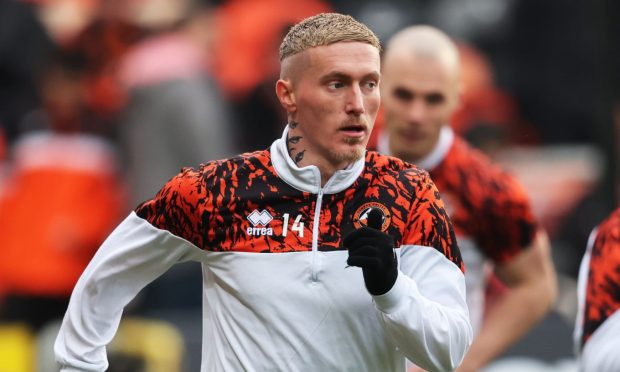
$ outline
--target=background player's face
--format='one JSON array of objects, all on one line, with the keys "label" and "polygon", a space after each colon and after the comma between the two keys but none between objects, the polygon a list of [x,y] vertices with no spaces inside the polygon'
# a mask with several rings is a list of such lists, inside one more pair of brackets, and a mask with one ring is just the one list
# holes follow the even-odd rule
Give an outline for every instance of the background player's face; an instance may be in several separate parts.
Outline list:
[{"label": "background player's face", "polygon": [[378,49],[363,42],[340,42],[330,45],[311,48],[300,54],[301,68],[293,82],[293,92],[296,109],[292,116],[297,123],[303,138],[304,144],[308,149],[334,166],[340,167],[362,157],[380,105],[379,81],[380,75],[380,58]]},{"label": "background player's face", "polygon": [[423,158],[431,152],[438,140],[440,129],[448,123],[451,115],[458,105],[458,78],[456,72],[446,64],[436,58],[428,56],[418,56],[405,50],[391,50],[383,63],[382,80],[382,93],[385,116],[385,123],[389,136],[391,154],[409,162],[415,162]]}]

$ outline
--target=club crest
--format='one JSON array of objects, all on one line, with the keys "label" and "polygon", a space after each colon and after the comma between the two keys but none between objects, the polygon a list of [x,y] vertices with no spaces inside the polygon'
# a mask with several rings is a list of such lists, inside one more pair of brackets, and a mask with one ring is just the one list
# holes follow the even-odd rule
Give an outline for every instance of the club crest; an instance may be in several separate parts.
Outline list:
[{"label": "club crest", "polygon": [[374,208],[380,210],[382,214],[382,218],[381,231],[385,232],[389,226],[391,222],[391,216],[390,212],[387,207],[380,203],[376,202],[370,202],[364,204],[357,209],[354,214],[353,219],[353,224],[356,229],[367,225],[368,212]]}]

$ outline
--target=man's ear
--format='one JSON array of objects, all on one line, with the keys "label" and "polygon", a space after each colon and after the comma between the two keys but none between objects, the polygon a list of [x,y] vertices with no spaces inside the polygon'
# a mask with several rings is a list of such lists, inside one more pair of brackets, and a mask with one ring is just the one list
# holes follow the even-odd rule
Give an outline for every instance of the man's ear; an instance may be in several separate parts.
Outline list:
[{"label": "man's ear", "polygon": [[279,79],[276,83],[276,94],[281,104],[286,110],[288,114],[292,113],[296,111],[296,102],[294,94],[292,88],[292,84],[290,80]]}]

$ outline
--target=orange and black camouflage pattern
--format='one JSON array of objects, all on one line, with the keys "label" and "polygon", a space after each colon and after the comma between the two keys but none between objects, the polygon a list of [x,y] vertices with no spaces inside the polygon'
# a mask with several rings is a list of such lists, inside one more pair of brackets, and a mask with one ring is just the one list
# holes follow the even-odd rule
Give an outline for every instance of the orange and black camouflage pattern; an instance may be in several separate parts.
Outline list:
[{"label": "orange and black camouflage pattern", "polygon": [[481,152],[472,148],[462,139],[455,137],[454,143],[443,161],[429,173],[440,191],[456,232],[457,236],[466,236],[474,240],[488,258],[499,263],[507,262],[531,244],[538,228],[537,223],[526,194],[515,179],[495,165]]},{"label": "orange and black camouflage pattern", "polygon": [[581,342],[581,347],[605,320],[620,308],[620,208],[618,208],[604,221],[599,225],[596,237],[592,247],[588,273],[582,337]]},{"label": "orange and black camouflage pattern", "polygon": [[[272,164],[270,150],[244,154],[230,159],[206,163],[197,169],[186,168],[166,184],[154,198],[138,206],[135,213],[156,227],[170,232],[187,240],[203,250],[270,253],[312,250],[312,231],[317,195],[296,189],[286,183],[277,175]],[[403,245],[420,245],[434,247],[464,271],[463,265],[451,222],[445,211],[437,190],[427,173],[397,159],[367,151],[363,172],[350,187],[336,194],[324,194],[320,214],[318,250],[323,251],[343,250],[340,240],[354,229],[354,215],[364,203],[375,202],[381,204],[390,213],[390,223],[386,230],[394,239],[397,247]],[[264,235],[250,235],[248,229],[253,227],[248,217],[253,211],[266,212],[273,218],[263,228]],[[288,228],[284,234],[285,220],[288,215]],[[296,230],[291,228],[297,218]]]}]

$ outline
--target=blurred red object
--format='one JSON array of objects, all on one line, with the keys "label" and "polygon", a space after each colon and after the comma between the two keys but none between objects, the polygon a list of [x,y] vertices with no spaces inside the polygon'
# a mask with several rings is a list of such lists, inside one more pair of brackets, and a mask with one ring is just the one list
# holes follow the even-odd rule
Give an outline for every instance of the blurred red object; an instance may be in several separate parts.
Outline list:
[{"label": "blurred red object", "polygon": [[119,181],[116,168],[116,160],[108,144],[94,136],[33,132],[17,142],[14,149],[14,169],[6,181],[6,188],[0,200],[0,281],[6,292],[23,296],[69,296],[78,278],[102,241],[118,222],[125,207],[125,192]]},{"label": "blurred red object", "polygon": [[516,108],[512,99],[495,87],[494,79],[491,65],[483,54],[473,47],[459,42],[458,47],[461,61],[460,80],[463,91],[461,97],[461,104],[459,108],[453,115],[451,125],[456,132],[462,134],[477,122],[482,121],[489,124],[504,125],[512,121],[516,114]]}]

